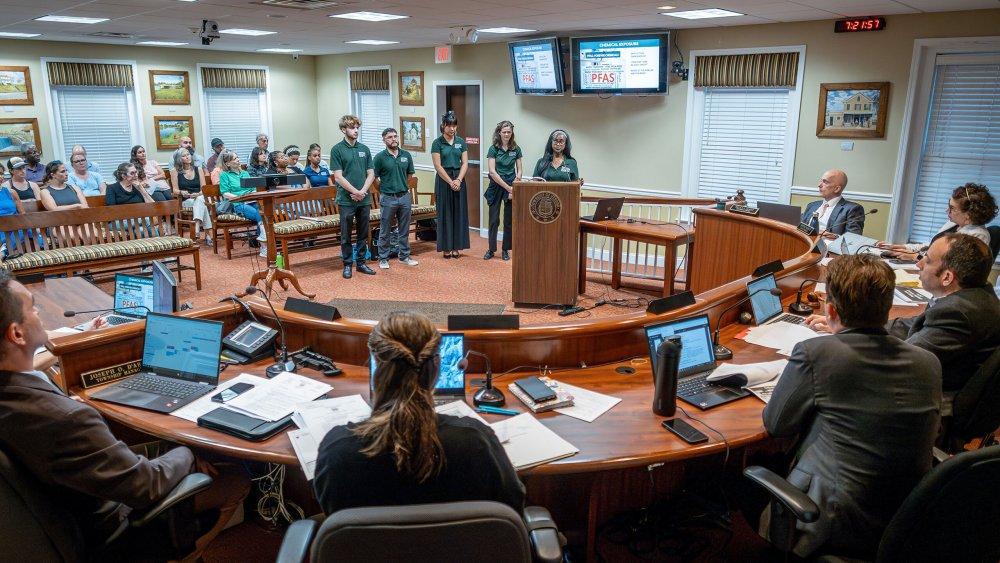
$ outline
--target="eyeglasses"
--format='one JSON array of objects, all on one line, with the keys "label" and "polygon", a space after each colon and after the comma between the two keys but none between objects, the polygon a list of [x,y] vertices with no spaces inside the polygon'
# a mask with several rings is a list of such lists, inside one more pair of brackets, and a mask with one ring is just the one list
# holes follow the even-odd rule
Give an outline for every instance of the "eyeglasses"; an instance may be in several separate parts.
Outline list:
[{"label": "eyeglasses", "polygon": [[86,159],[75,159],[77,160],[73,160],[70,162],[74,164],[77,163],[81,163],[86,162]]}]

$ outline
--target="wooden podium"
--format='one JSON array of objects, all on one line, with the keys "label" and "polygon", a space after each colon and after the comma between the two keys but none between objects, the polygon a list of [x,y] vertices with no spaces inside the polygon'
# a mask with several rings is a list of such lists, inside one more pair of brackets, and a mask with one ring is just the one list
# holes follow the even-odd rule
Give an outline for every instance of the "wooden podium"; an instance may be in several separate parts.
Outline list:
[{"label": "wooden podium", "polygon": [[563,182],[519,181],[514,183],[513,236],[512,244],[513,252],[512,301],[516,303],[574,305],[577,297],[580,190],[579,182]]},{"label": "wooden podium", "polygon": [[292,196],[306,191],[306,188],[292,189],[288,188],[267,191],[261,190],[241,196],[232,200],[235,203],[258,203],[260,213],[266,230],[269,234],[266,241],[267,259],[267,270],[255,273],[251,278],[250,285],[255,287],[258,281],[264,280],[266,293],[270,295],[274,282],[278,282],[283,289],[287,291],[289,282],[301,294],[310,299],[314,298],[316,294],[308,294],[303,291],[295,274],[288,270],[277,268],[275,264],[276,248],[273,233],[273,227],[275,204],[276,199]]}]

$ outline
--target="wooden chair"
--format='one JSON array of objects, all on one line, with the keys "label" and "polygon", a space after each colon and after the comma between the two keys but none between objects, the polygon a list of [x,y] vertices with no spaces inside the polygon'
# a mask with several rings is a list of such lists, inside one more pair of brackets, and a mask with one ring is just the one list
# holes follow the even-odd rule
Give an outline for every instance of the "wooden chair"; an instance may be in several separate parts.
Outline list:
[{"label": "wooden chair", "polygon": [[234,213],[218,214],[217,209],[217,203],[223,198],[218,184],[206,184],[202,190],[208,210],[212,220],[212,225],[211,229],[213,242],[213,253],[218,254],[219,232],[223,232],[223,240],[225,247],[227,259],[232,259],[233,237],[234,232],[249,235],[256,228],[256,224]]}]

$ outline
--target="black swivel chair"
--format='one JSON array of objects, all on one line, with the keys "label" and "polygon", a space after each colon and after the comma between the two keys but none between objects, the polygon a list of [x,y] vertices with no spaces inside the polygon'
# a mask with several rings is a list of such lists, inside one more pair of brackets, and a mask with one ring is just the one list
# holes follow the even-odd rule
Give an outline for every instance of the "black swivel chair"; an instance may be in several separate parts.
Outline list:
[{"label": "black swivel chair", "polygon": [[986,227],[990,236],[990,248],[994,261],[996,260],[1000,251],[1000,226],[996,225]]},{"label": "black swivel chair", "polygon": [[[41,483],[0,450],[0,559],[7,561],[55,561],[70,562],[118,558],[121,554],[113,555],[116,541],[126,535],[141,530],[157,530],[157,535],[161,536],[159,525],[164,524],[169,533],[171,557],[178,558],[193,551],[196,535],[184,524],[191,520],[193,502],[183,502],[211,485],[212,479],[205,474],[197,473],[188,475],[161,501],[142,512],[133,511],[128,518],[104,544],[88,552],[79,524],[69,510],[59,504],[59,499],[49,495]],[[144,560],[146,554],[129,554],[128,560]],[[150,526],[155,521],[158,526]]]},{"label": "black swivel chair", "polygon": [[387,561],[413,563],[451,561],[489,561],[493,563],[526,563],[532,561],[551,563],[562,561],[562,544],[561,537],[547,510],[540,507],[526,507],[523,517],[505,504],[489,501],[464,501],[449,503],[355,508],[340,510],[326,518],[320,526],[316,520],[298,520],[287,529],[276,563],[299,563],[306,560],[307,553],[312,563],[339,561]]},{"label": "black swivel chair", "polygon": [[947,437],[944,444],[949,451],[961,451],[961,446],[975,438],[982,438],[982,446],[990,445],[994,440],[994,433],[1000,426],[1000,348],[997,348],[955,396],[952,405],[952,416],[947,425]]},{"label": "black swivel chair", "polygon": [[[926,475],[908,496],[889,523],[882,536],[875,561],[881,562],[1000,561],[1000,505],[994,493],[1000,489],[1000,445],[959,454],[942,462]],[[771,504],[772,510],[779,509],[792,529],[796,520],[806,523],[815,522],[819,517],[820,509],[807,495],[770,470],[755,465],[744,469],[744,475],[774,496]],[[820,561],[858,561],[854,559],[841,559],[834,556],[815,554]],[[783,550],[790,550],[790,544],[775,546]]]}]

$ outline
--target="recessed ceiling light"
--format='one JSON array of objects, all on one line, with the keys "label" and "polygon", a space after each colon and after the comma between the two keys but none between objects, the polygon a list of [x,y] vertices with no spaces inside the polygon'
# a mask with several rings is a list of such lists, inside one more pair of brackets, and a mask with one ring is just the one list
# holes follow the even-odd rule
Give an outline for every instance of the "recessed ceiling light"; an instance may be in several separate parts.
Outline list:
[{"label": "recessed ceiling light", "polygon": [[[180,46],[187,45],[190,43],[184,42],[160,41],[143,41],[136,44],[142,45],[161,46]],[[184,1],[189,1],[187,0],[181,0]]]},{"label": "recessed ceiling light", "polygon": [[482,28],[478,29],[479,32],[484,33],[506,34],[521,33],[533,32],[538,31],[533,29],[526,29],[510,27],[496,27],[492,28]]},{"label": "recessed ceiling light", "polygon": [[35,19],[35,21],[66,23],[95,24],[102,22],[109,21],[109,18],[81,17],[53,15],[46,15]]},{"label": "recessed ceiling light", "polygon": [[366,40],[361,40],[345,41],[345,43],[353,44],[370,45],[383,45],[396,44],[400,42],[396,41],[376,40],[372,39],[364,39]]},{"label": "recessed ceiling light", "polygon": [[0,37],[17,38],[28,38],[40,36],[42,34],[34,33],[8,32],[0,32]]},{"label": "recessed ceiling light", "polygon": [[661,6],[656,9],[660,10],[670,10],[675,9],[675,6],[674,6],[664,5],[666,6]]},{"label": "recessed ceiling light", "polygon": [[330,15],[331,18],[340,18],[358,20],[364,21],[377,22],[408,18],[410,16],[402,15],[398,15],[373,12],[361,11],[342,14],[338,14]]},{"label": "recessed ceiling light", "polygon": [[695,10],[688,11],[665,13],[660,14],[664,15],[686,19],[704,19],[725,17],[741,16],[745,14],[722,9],[713,8],[709,9]]},{"label": "recessed ceiling light", "polygon": [[278,33],[273,31],[268,31],[248,29],[234,28],[229,29],[224,29],[219,31],[219,33],[230,34],[234,35],[255,36],[261,36],[273,34]]},{"label": "recessed ceiling light", "polygon": [[279,53],[292,53],[301,52],[301,49],[285,48],[265,48],[261,49],[257,49],[256,52]]}]

